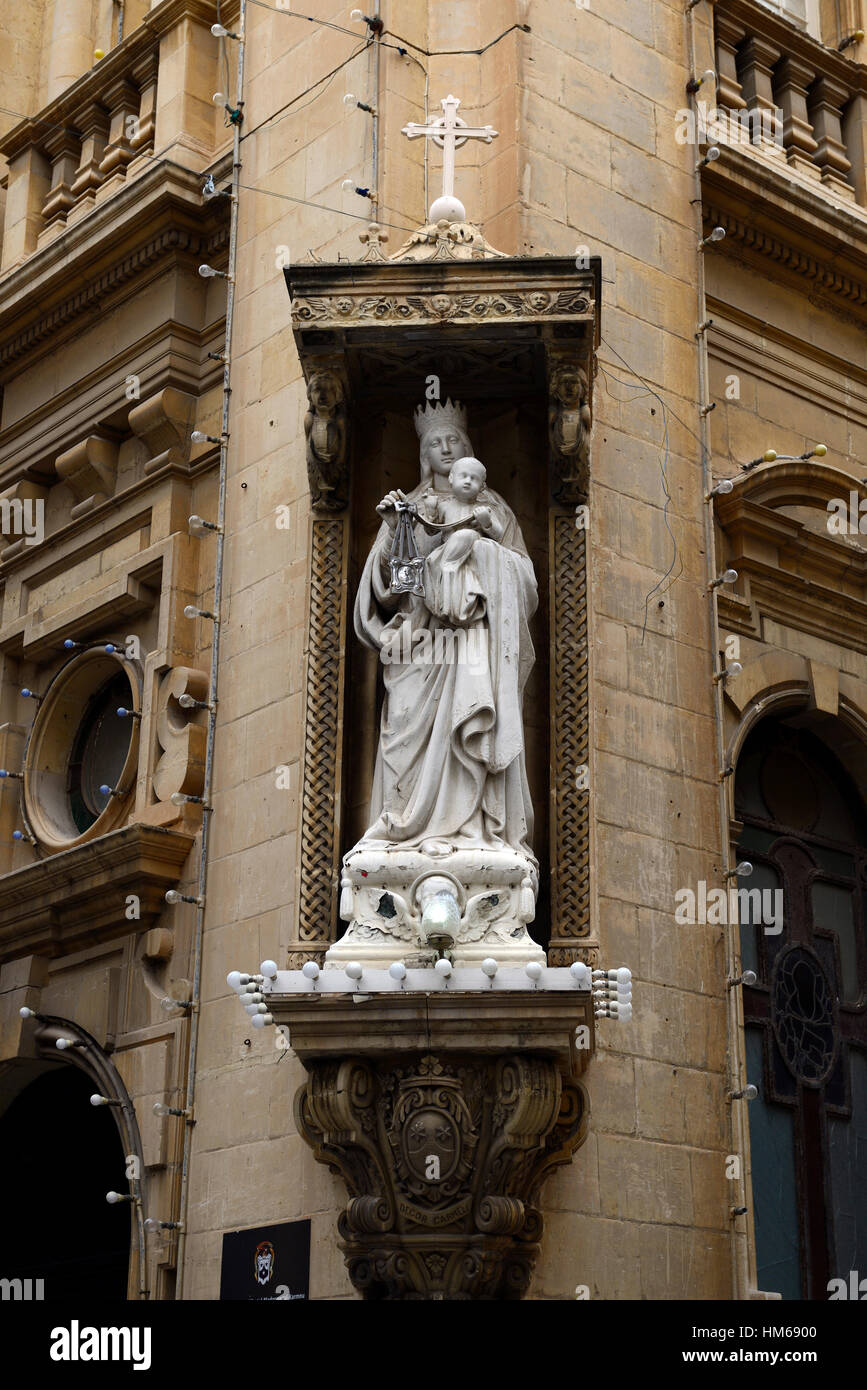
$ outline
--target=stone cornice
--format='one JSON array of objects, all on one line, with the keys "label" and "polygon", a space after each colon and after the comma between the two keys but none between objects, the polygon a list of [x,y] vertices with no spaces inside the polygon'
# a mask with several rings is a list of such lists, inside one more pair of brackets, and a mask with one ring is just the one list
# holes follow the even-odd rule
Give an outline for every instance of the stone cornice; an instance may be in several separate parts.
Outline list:
[{"label": "stone cornice", "polygon": [[77,112],[92,102],[98,102],[113,81],[127,76],[131,65],[156,46],[161,35],[185,18],[191,18],[209,26],[216,18],[216,0],[165,0],[144,16],[139,25],[101,61],[69,87],[39,113],[18,123],[0,141],[0,154],[11,160],[30,144],[38,144],[53,127],[69,124]]},{"label": "stone cornice", "polygon": [[786,166],[778,168],[732,146],[721,146],[721,157],[712,165],[713,173],[703,179],[703,213],[706,231],[717,224],[725,228],[727,235],[714,254],[738,254],[754,264],[761,274],[767,274],[769,262],[773,263],[779,278],[797,282],[801,290],[805,279],[812,281],[820,293],[845,302],[863,315],[867,304],[867,212],[859,207],[838,204],[825,194],[820,184],[809,188],[789,175]]},{"label": "stone cornice", "polygon": [[809,506],[824,512],[828,500],[838,496],[848,501],[850,490],[863,495],[857,479],[837,469],[799,461],[768,466],[737,481],[733,493],[716,498],[715,514],[726,536],[726,563],[735,566],[744,583],[746,597],[736,594],[719,594],[720,620],[732,630],[760,637],[764,617],[858,651],[867,651],[867,550],[832,535],[822,535],[778,509],[784,506]]},{"label": "stone cornice", "polygon": [[194,257],[220,243],[228,234],[227,210],[201,207],[201,175],[165,160],[156,162],[79,223],[3,277],[0,313],[0,365],[10,362],[88,310],[92,310],[117,289],[165,257],[179,253]]},{"label": "stone cornice", "polygon": [[[59,956],[100,941],[109,940],[147,929],[163,908],[165,888],[175,885],[194,841],[191,835],[155,826],[132,825],[61,852],[0,877],[0,962],[31,954]],[[124,915],[126,893],[136,893],[140,902],[140,918],[130,922]]]},{"label": "stone cornice", "polygon": [[298,265],[283,270],[292,302],[293,327],[299,346],[327,341],[336,344],[375,333],[421,324],[456,332],[510,323],[575,325],[583,321],[592,336],[593,345],[598,345],[601,262],[594,258],[589,269],[577,271],[572,257],[507,257],[487,260],[414,262],[376,261],[353,263]]}]

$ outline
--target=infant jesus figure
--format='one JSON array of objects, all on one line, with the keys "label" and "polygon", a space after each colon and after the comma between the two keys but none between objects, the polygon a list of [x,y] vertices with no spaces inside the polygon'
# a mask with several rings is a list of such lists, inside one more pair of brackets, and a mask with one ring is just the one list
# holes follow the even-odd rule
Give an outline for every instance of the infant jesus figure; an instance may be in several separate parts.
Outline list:
[{"label": "infant jesus figure", "polygon": [[499,542],[505,533],[505,524],[494,515],[490,507],[485,505],[477,506],[473,505],[486,484],[486,468],[478,458],[464,457],[454,463],[448,476],[451,492],[433,497],[428,493],[430,510],[426,514],[425,519],[452,528],[456,523],[475,524],[482,533]]}]

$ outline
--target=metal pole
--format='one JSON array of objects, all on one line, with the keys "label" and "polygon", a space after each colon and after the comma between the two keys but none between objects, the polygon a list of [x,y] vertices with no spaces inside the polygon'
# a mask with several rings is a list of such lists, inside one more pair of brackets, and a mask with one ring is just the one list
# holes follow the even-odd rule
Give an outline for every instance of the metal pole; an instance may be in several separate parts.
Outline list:
[{"label": "metal pole", "polygon": [[[214,621],[209,691],[209,715],[203,797],[206,807],[210,805],[216,721],[222,592],[229,417],[231,400],[231,359],[235,289],[241,160],[241,116],[234,123],[232,189],[231,197],[222,411],[214,591]],[[203,902],[197,909],[194,951],[191,1019],[185,1103],[183,1107],[191,1112],[185,1127],[179,1210],[180,1229],[178,1251],[176,1299],[182,1300],[186,1247],[190,1157],[191,1153],[199,1027],[204,919],[207,901],[207,881],[210,811],[206,809],[203,817],[199,874],[199,894]],[[246,30],[246,0],[240,0],[236,109],[242,111]]]}]

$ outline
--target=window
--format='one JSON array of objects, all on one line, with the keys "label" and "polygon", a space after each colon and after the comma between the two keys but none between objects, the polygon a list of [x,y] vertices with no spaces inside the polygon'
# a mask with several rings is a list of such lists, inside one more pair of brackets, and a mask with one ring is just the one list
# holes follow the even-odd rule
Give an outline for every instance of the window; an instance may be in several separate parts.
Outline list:
[{"label": "window", "polygon": [[118,707],[140,712],[141,673],[138,665],[99,644],[72,657],[46,686],[27,741],[24,764],[23,795],[26,823],[42,849],[52,852],[68,848],[117,828],[127,817],[138,770],[138,719],[117,716]]},{"label": "window", "polygon": [[758,1287],[790,1299],[826,1299],[831,1278],[848,1279],[850,1270],[867,1271],[867,1187],[863,1174],[863,1149],[867,1128],[867,813],[846,771],[825,742],[805,727],[803,718],[763,720],[750,735],[740,756],[735,790],[736,814],[744,826],[737,855],[754,863],[754,874],[744,883],[755,892],[741,915],[742,966],[757,972],[756,986],[743,988],[747,1078],[760,1091],[749,1112]]},{"label": "window", "polygon": [[759,0],[763,5],[804,28],[816,37],[820,37],[819,16],[819,0]]}]

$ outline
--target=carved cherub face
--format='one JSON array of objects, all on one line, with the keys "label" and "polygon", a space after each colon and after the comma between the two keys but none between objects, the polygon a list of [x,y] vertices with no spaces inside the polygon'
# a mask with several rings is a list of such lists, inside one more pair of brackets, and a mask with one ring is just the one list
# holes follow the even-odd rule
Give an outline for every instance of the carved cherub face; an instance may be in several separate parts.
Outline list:
[{"label": "carved cherub face", "polygon": [[486,469],[479,459],[468,456],[456,461],[449,473],[449,483],[453,494],[464,502],[475,501],[485,484],[486,478]]},{"label": "carved cherub face", "polygon": [[315,373],[310,380],[308,396],[313,409],[332,409],[339,401],[341,394],[339,384],[334,376],[330,373]]},{"label": "carved cherub face", "polygon": [[555,374],[552,383],[553,395],[567,408],[576,408],[580,405],[586,394],[586,379],[584,373],[579,369],[562,368]]},{"label": "carved cherub face", "polygon": [[450,425],[439,428],[434,428],[424,437],[421,448],[421,459],[434,473],[444,477],[448,476],[454,463],[459,459],[472,453],[469,442],[460,432]]}]

